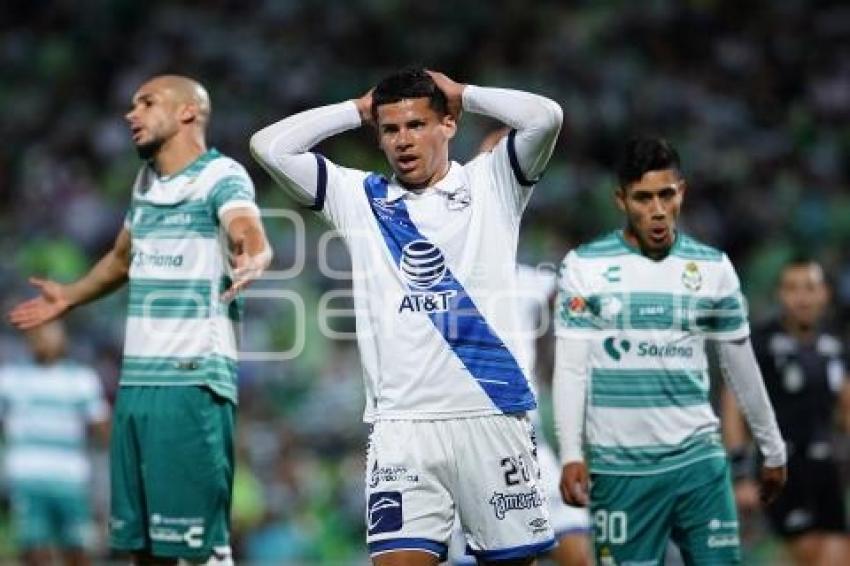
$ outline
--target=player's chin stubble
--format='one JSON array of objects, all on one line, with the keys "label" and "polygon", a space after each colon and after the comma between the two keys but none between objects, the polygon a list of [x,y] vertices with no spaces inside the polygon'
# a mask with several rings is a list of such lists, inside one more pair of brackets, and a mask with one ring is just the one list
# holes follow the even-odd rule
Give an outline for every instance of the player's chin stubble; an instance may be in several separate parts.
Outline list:
[{"label": "player's chin stubble", "polygon": [[157,139],[146,143],[136,145],[136,150],[139,157],[143,160],[150,160],[158,151],[162,145],[162,141]]}]

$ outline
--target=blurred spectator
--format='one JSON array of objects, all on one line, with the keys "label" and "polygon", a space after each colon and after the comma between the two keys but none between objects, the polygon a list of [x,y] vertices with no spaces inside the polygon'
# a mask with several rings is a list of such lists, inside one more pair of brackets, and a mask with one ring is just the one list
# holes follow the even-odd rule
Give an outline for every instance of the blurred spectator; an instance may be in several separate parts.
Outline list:
[{"label": "blurred spectator", "polygon": [[72,362],[66,358],[66,337],[61,323],[53,322],[28,331],[25,335],[33,357],[31,362],[0,367],[0,399],[6,444],[4,455],[4,471],[10,498],[15,539],[20,556],[26,565],[46,565],[52,563],[51,550],[58,551],[64,564],[74,566],[88,564],[97,535],[93,518],[91,488],[92,465],[86,442],[93,436],[106,446],[108,434],[108,409],[97,374],[90,368]]}]

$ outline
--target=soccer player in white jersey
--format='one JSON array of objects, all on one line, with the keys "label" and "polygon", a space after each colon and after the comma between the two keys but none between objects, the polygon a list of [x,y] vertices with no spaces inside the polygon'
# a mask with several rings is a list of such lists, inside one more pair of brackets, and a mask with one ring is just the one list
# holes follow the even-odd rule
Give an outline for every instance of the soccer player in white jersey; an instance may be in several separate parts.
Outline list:
[{"label": "soccer player in white jersey", "polygon": [[554,396],[563,464],[561,491],[568,504],[590,504],[598,564],[661,564],[669,538],[677,544],[687,564],[735,564],[740,562],[738,524],[726,455],[721,442],[718,421],[709,404],[709,381],[705,347],[707,339],[717,341],[722,372],[742,407],[764,458],[761,479],[762,497],[768,501],[776,497],[786,480],[786,451],[750,344],[746,308],[735,271],[726,255],[683,234],[676,226],[686,186],[676,150],[664,139],[638,138],[628,144],[620,169],[616,202],[626,218],[626,227],[568,253],[562,266],[557,313],[556,371]]},{"label": "soccer player in white jersey", "polygon": [[241,298],[231,299],[269,265],[271,254],[254,200],[253,185],[242,165],[206,146],[206,129],[210,115],[210,100],[204,88],[194,80],[168,74],[148,80],[134,95],[126,117],[139,155],[145,161],[135,180],[129,212],[112,248],[85,276],[69,285],[31,278],[41,295],[14,308],[9,319],[20,328],[32,328],[110,292],[129,281],[130,295],[120,387],[116,403],[110,453],[111,491],[110,544],[115,550],[131,552],[138,564],[173,564],[179,559],[230,563],[228,530],[233,476],[233,432],[236,397],[236,324],[241,316]]},{"label": "soccer player in white jersey", "polygon": [[26,338],[33,357],[29,363],[10,364],[0,367],[0,417],[3,423],[4,441],[3,459],[4,475],[9,490],[14,538],[24,564],[50,564],[52,548],[59,551],[65,565],[88,565],[95,536],[91,503],[91,464],[87,449],[91,440],[107,443],[109,426],[109,411],[98,376],[92,369],[66,359],[66,337],[60,322],[54,322],[27,331]]},{"label": "soccer player in white jersey", "polygon": [[[441,74],[411,68],[386,77],[363,97],[302,112],[265,128],[252,137],[251,150],[268,172],[301,203],[319,212],[343,234],[352,257],[357,334],[367,392],[366,420],[372,424],[366,471],[367,541],[374,565],[430,566],[445,558],[456,510],[470,545],[481,563],[528,564],[555,542],[538,481],[531,426],[525,414],[536,406],[524,369],[518,362],[517,311],[512,298],[515,285],[515,258],[520,218],[534,183],[550,157],[563,118],[559,106],[546,98],[518,91],[460,84]],[[376,125],[379,144],[395,174],[391,177],[340,166],[309,150],[325,138],[367,124]],[[449,161],[448,148],[460,109],[498,119],[515,130],[491,152],[480,155],[464,165]]]}]

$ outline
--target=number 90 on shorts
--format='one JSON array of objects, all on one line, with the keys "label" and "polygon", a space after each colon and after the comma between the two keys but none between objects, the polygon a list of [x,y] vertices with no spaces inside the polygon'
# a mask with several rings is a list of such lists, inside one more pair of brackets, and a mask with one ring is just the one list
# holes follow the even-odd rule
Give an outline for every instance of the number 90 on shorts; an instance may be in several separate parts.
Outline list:
[{"label": "number 90 on shorts", "polygon": [[594,525],[594,539],[597,544],[611,544],[615,545],[624,544],[628,539],[628,516],[625,511],[610,511],[603,509],[599,509],[593,513]]}]

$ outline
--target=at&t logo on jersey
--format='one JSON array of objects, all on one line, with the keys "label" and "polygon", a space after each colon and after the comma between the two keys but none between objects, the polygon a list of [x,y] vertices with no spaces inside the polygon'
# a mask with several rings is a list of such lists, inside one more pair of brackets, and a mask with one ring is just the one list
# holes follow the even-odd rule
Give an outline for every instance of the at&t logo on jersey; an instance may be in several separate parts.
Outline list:
[{"label": "at&t logo on jersey", "polygon": [[432,243],[422,238],[411,242],[404,246],[399,265],[399,270],[402,276],[412,289],[418,291],[404,295],[398,310],[398,314],[405,311],[430,313],[437,312],[445,312],[451,308],[451,299],[458,294],[455,290],[432,292],[426,291],[439,283],[444,279],[447,270],[443,253]]}]

